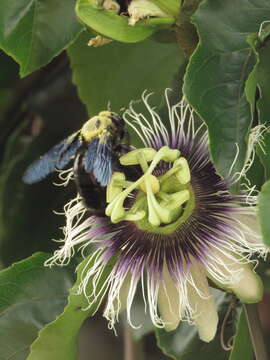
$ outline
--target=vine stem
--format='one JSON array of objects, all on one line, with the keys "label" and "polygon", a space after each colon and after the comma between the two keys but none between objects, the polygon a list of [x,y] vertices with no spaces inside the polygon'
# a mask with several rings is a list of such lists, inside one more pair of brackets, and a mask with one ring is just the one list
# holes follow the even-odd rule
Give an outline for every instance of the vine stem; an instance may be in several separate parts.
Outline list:
[{"label": "vine stem", "polygon": [[196,28],[191,22],[191,15],[195,12],[199,5],[202,0],[181,0],[181,7],[177,18],[176,25],[176,35],[177,41],[181,48],[188,57],[190,57],[195,49],[197,45],[199,40]]},{"label": "vine stem", "polygon": [[250,335],[256,360],[267,360],[269,359],[265,345],[263,334],[259,317],[258,311],[257,304],[245,304],[244,307],[245,313],[247,320]]},{"label": "vine stem", "polygon": [[129,325],[125,322],[124,329],[124,360],[143,360],[143,354],[142,347],[140,341],[135,341],[133,337],[132,330]]}]

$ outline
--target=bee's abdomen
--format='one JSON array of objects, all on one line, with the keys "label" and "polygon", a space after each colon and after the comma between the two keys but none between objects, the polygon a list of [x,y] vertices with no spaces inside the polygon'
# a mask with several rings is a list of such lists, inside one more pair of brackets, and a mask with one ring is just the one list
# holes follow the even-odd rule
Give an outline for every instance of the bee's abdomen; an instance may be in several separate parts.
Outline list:
[{"label": "bee's abdomen", "polygon": [[106,188],[99,185],[92,174],[86,172],[83,166],[83,158],[82,154],[79,154],[76,159],[74,163],[74,174],[77,187],[78,191],[81,196],[83,200],[85,205],[92,214],[99,215],[105,215],[106,199]]}]

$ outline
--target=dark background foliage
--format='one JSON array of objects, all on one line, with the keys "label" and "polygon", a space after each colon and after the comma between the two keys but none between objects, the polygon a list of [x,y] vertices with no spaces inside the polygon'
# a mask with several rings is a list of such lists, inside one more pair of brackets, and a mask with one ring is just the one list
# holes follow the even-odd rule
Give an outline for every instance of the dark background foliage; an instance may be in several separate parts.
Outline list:
[{"label": "dark background foliage", "polygon": [[[184,6],[190,3],[194,13],[191,20],[198,33],[198,46],[189,60],[177,43],[173,30],[163,30],[151,36],[146,21],[141,27],[140,34],[145,40],[136,43],[122,43],[115,41],[101,48],[90,48],[86,44],[95,34],[78,21],[75,14],[75,1],[41,0],[2,0],[0,6],[0,151],[1,170],[0,177],[0,259],[2,270],[0,274],[0,360],[52,360],[121,359],[124,340],[122,328],[119,324],[117,337],[109,330],[99,311],[91,318],[94,308],[78,316],[76,309],[84,304],[83,297],[75,297],[70,289],[77,289],[75,269],[81,258],[63,268],[44,268],[43,263],[58,246],[52,239],[61,239],[64,217],[55,214],[77,193],[73,184],[63,189],[52,184],[59,181],[56,173],[32,187],[22,183],[22,175],[28,165],[63,138],[79,128],[86,119],[107,107],[109,100],[112,110],[118,112],[132,100],[139,99],[143,90],[154,91],[153,101],[164,114],[164,101],[160,100],[165,88],[173,88],[172,97],[179,99],[183,90],[186,97],[209,127],[211,157],[221,175],[227,173],[234,157],[235,142],[239,144],[240,154],[233,171],[237,171],[243,166],[250,127],[260,124],[269,125],[270,67],[269,63],[270,47],[270,5],[268,0],[204,0],[196,11],[195,5],[201,1],[183,1]],[[213,289],[219,307],[220,321],[216,338],[209,345],[200,341],[195,328],[183,323],[171,335],[160,329],[155,331],[145,318],[142,305],[137,303],[134,310],[136,319],[145,320],[145,327],[133,332],[139,352],[143,351],[147,360],[162,360],[168,358],[179,360],[208,359],[253,360],[246,320],[240,303],[229,317],[226,324],[225,341],[235,334],[233,351],[224,351],[221,346],[221,329],[231,296]],[[269,218],[270,185],[269,132],[264,132],[264,151],[258,146],[254,164],[249,173],[251,183],[262,190],[259,199],[259,212],[265,242],[270,245]],[[270,282],[269,266],[267,262],[257,268],[265,284],[265,297],[259,308],[265,336],[270,334],[269,292]],[[185,27],[190,19],[190,9],[186,6],[187,12],[182,12],[177,24],[185,34]],[[123,36],[127,42],[137,34],[133,30]],[[79,14],[84,16],[82,7]]]}]

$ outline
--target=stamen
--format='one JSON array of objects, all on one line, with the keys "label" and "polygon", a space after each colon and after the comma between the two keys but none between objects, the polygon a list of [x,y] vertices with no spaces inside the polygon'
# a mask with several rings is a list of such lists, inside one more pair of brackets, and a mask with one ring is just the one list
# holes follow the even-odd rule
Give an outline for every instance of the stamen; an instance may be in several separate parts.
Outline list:
[{"label": "stamen", "polygon": [[141,167],[143,172],[146,173],[149,167],[147,161],[147,160],[143,152],[142,153],[137,155],[138,163],[139,163]]},{"label": "stamen", "polygon": [[177,171],[176,176],[181,184],[186,184],[190,182],[191,178],[189,167],[187,160],[183,157],[181,157],[174,162],[173,167],[181,168],[179,169],[181,170]]},{"label": "stamen", "polygon": [[123,173],[119,172],[114,172],[112,176],[111,180],[106,190],[106,199],[108,203],[112,202],[122,191],[124,186],[123,185],[125,182],[125,176]]},{"label": "stamen", "polygon": [[173,167],[169,170],[163,175],[159,178],[160,184],[164,183],[165,181],[166,180],[180,170],[180,166],[176,166],[174,167]]}]

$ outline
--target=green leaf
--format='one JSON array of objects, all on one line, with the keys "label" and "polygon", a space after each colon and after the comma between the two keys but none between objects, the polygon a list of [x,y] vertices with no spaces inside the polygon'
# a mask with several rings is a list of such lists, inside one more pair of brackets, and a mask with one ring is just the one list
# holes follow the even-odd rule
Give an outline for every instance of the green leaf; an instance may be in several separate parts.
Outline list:
[{"label": "green leaf", "polygon": [[[63,235],[59,227],[64,226],[65,217],[57,215],[53,211],[60,212],[68,201],[76,195],[74,182],[64,189],[53,184],[54,182],[59,183],[58,173],[53,174],[46,179],[36,184],[30,186],[23,183],[22,176],[28,165],[47,151],[54,145],[80,127],[81,120],[86,118],[86,114],[82,110],[82,105],[74,95],[74,88],[65,83],[65,91],[63,95],[63,77],[58,77],[56,82],[48,88],[31,94],[31,109],[24,105],[23,109],[17,109],[16,118],[11,118],[2,125],[1,139],[6,142],[3,153],[3,143],[0,144],[2,148],[1,154],[3,158],[1,165],[0,184],[0,252],[1,260],[7,265],[28,256],[37,251],[46,251],[50,252],[58,246],[52,239],[60,239]],[[38,116],[31,115],[38,110]]]},{"label": "green leaf", "polygon": [[72,42],[80,32],[82,28],[75,16],[75,0],[69,0],[62,1],[54,0],[48,0],[44,1],[38,0],[1,0],[0,5],[0,47],[20,64],[20,75],[24,76],[46,64],[49,62]]},{"label": "green leaf", "polygon": [[253,354],[253,350],[251,340],[250,338],[248,326],[245,314],[243,308],[242,310],[238,321],[236,334],[234,338],[233,348],[231,351],[230,355],[229,360],[252,360],[254,359]]},{"label": "green leaf", "polygon": [[[84,310],[88,305],[87,300],[83,294],[76,295],[81,279],[82,271],[87,271],[93,264],[95,260],[94,256],[90,262],[89,259],[90,255],[77,267],[77,281],[71,290],[68,299],[68,304],[65,308],[63,313],[54,321],[41,330],[38,338],[31,347],[31,352],[27,360],[77,360],[76,354],[77,350],[76,342],[78,333],[85,319],[92,315],[97,309],[98,305],[102,299],[103,295],[88,309]],[[101,288],[108,275],[109,274],[114,263],[114,258],[105,268],[101,276],[97,285],[97,291]],[[88,285],[88,292],[91,293],[93,285],[90,278]]]},{"label": "green leaf", "polygon": [[[14,84],[18,79],[18,67],[17,63],[12,60],[14,59],[12,59],[1,50],[0,51],[0,68],[5,70],[0,73],[0,88],[10,88],[14,86]],[[1,97],[0,100],[1,102]]]},{"label": "green leaf", "polygon": [[[52,144],[62,130],[55,128],[53,123],[39,136],[34,140],[28,148],[23,148],[21,140],[22,136],[28,124],[25,121],[12,135],[9,139],[6,149],[1,169],[0,184],[0,241],[1,257],[5,264],[7,264],[27,256],[34,251],[44,250],[49,251],[57,245],[50,239],[59,238],[63,235],[59,230],[59,226],[64,224],[64,216],[61,217],[56,215],[53,210],[61,209],[71,196],[69,191],[62,191],[51,183],[51,179],[42,183],[31,186],[27,185],[22,182],[22,176],[28,165],[32,161],[43,153],[45,147]],[[48,140],[48,129],[52,127],[55,131]],[[18,146],[20,146],[20,151],[18,154]]]},{"label": "green leaf", "polygon": [[49,269],[43,265],[49,256],[43,253],[37,253],[31,257],[14,264],[10,267],[0,272],[0,337],[1,359],[25,360],[29,352],[31,344],[38,335],[38,331],[44,326],[55,319],[63,309],[66,303],[68,292],[73,280],[73,272],[70,267]]},{"label": "green leaf", "polygon": [[256,151],[264,168],[264,172],[265,180],[268,180],[270,177],[270,134],[269,132],[265,132],[263,138],[263,143],[261,148],[258,144]]},{"label": "green leaf", "polygon": [[19,68],[17,63],[13,61],[13,59],[5,54],[1,49],[0,52],[0,69],[5,69],[5,71],[1,71],[0,76],[0,124],[5,111],[10,104],[14,96],[15,91],[14,90],[14,86],[18,78],[18,72]]},{"label": "green leaf", "polygon": [[[270,41],[266,41],[261,47],[256,50],[257,58],[257,64],[255,70],[256,81],[256,85],[259,90],[259,98],[256,103],[258,114],[260,124],[270,125],[270,120],[269,116],[270,112],[270,105],[269,101],[270,91],[270,71],[269,67],[270,49]],[[270,135],[269,130],[263,133],[263,141],[261,141],[261,146],[257,145],[257,153],[264,167],[265,171],[265,180],[268,180],[270,177]]]},{"label": "green leaf", "polygon": [[270,223],[269,219],[270,209],[270,180],[264,184],[258,197],[258,212],[263,238],[264,243],[268,246],[270,246]]},{"label": "green leaf", "polygon": [[262,22],[258,35],[258,37],[261,43],[265,42],[269,37],[270,35],[270,20],[266,20],[265,22]]},{"label": "green leaf", "polygon": [[90,115],[92,116],[102,110],[106,109],[109,101],[112,109],[117,112],[123,107],[127,107],[131,100],[138,100],[144,90],[154,91],[157,97],[163,96],[165,88],[171,86],[174,77],[177,73],[180,65],[184,62],[184,57],[175,43],[157,43],[152,39],[148,39],[142,42],[134,44],[125,44],[114,42],[99,48],[86,47],[90,37],[84,32],[68,50],[73,71],[73,81],[77,85],[80,98],[85,104]]},{"label": "green leaf", "polygon": [[246,138],[252,119],[252,113],[245,95],[245,82],[255,63],[254,55],[246,40],[247,36],[258,31],[262,22],[270,18],[270,2],[266,0],[237,0],[239,1],[210,0],[204,1],[193,16],[193,21],[197,28],[200,38],[200,42],[190,61],[185,79],[184,92],[188,100],[207,124],[209,130],[210,148],[213,160],[219,172],[226,177],[236,155],[236,142],[239,147],[239,154],[233,170],[238,171],[242,169],[244,163],[246,151]]},{"label": "green leaf", "polygon": [[126,16],[119,15],[96,5],[96,0],[77,0],[76,11],[78,18],[90,28],[106,37],[123,42],[131,43],[141,41],[152,35],[154,33],[158,31],[171,26],[175,21],[175,19],[170,17],[144,19],[140,21],[134,26],[128,25],[128,17]]},{"label": "green leaf", "polygon": [[253,50],[255,56],[255,60],[256,62],[246,81],[245,87],[245,91],[246,97],[249,103],[250,103],[252,114],[253,114],[256,109],[255,107],[256,105],[256,101],[257,81],[257,67],[259,62],[257,50],[255,44],[257,44],[258,38],[257,34],[252,34],[247,37],[247,41]]},{"label": "green leaf", "polygon": [[[201,360],[207,360],[211,359],[220,360],[228,360],[228,353],[221,348],[219,333],[210,343],[206,343],[200,340],[195,326],[191,326],[186,322],[182,322],[176,330],[171,332],[167,332],[163,329],[156,329],[156,336],[158,345],[164,353],[166,355],[175,360],[192,360],[196,359]],[[215,289],[212,290],[219,310],[220,322],[223,318],[228,306],[228,300],[229,296],[225,293]],[[227,334],[227,330],[226,335],[227,340],[232,334]]]},{"label": "green leaf", "polygon": [[269,100],[270,92],[270,70],[269,66],[270,52],[270,41],[267,41],[264,46],[260,48],[258,53],[259,57],[259,63],[257,67],[257,79],[258,87],[260,91],[260,97],[257,103],[258,112],[259,114],[260,123],[265,124],[269,126],[270,124],[270,104]]},{"label": "green leaf", "polygon": [[[246,92],[247,98],[252,107],[253,111],[257,111],[258,119],[259,124],[263,124],[266,126],[270,125],[269,115],[270,111],[269,94],[270,96],[270,73],[269,69],[270,47],[270,41],[262,42],[261,37],[253,34],[247,39],[252,48],[256,56],[256,64],[250,74],[246,83]],[[257,146],[257,153],[264,167],[265,173],[265,180],[270,179],[270,135],[269,131],[263,131],[262,134],[263,138]],[[266,30],[264,33],[264,39],[267,38],[265,34]]]},{"label": "green leaf", "polygon": [[247,39],[252,48],[256,56],[256,64],[247,81],[246,86],[247,99],[251,102],[253,110],[255,105],[256,90],[259,89],[259,98],[257,101],[257,106],[259,119],[259,123],[269,125],[270,123],[269,117],[270,109],[269,99],[270,89],[270,73],[269,68],[270,46],[270,40],[262,43],[257,35],[253,34]]},{"label": "green leaf", "polygon": [[247,173],[247,178],[249,179],[250,183],[250,187],[255,186],[256,186],[256,189],[260,189],[263,184],[265,181],[265,169],[261,162],[259,157],[255,154],[253,163]]}]

